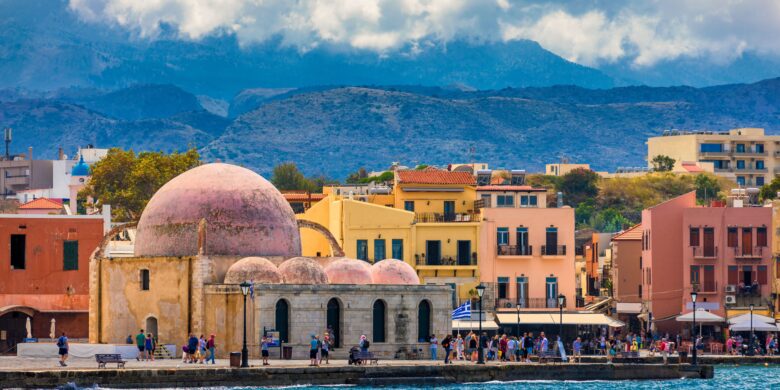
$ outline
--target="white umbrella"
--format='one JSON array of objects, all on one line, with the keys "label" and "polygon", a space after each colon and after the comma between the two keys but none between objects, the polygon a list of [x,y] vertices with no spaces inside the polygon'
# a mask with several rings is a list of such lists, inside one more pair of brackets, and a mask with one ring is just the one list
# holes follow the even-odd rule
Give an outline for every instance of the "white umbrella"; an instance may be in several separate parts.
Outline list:
[{"label": "white umbrella", "polygon": [[[761,331],[778,332],[778,327],[774,324],[770,324],[762,322],[753,322],[752,327],[752,331]],[[729,327],[730,331],[751,331],[751,325],[749,321],[744,321],[739,323],[734,324]]]},{"label": "white umbrella", "polygon": [[[696,312],[695,319],[697,323],[720,323],[725,322],[725,319],[715,314],[706,311],[702,309],[697,309]],[[676,317],[676,321],[681,322],[693,322],[693,312],[690,312]]]},{"label": "white umbrella", "polygon": [[26,321],[26,325],[27,337],[28,339],[32,338],[31,329],[31,318],[29,317],[27,317]]},{"label": "white umbrella", "polygon": [[[750,322],[751,316],[750,312],[745,314],[739,315],[731,318],[727,321],[731,324],[735,324],[743,322]],[[775,321],[774,319],[769,317],[757,314],[752,314],[752,318],[754,323],[758,322],[769,323],[774,323]]]},{"label": "white umbrella", "polygon": [[56,335],[55,329],[55,325],[56,321],[53,317],[51,320],[50,330],[50,334],[49,334],[51,339],[54,339]]}]

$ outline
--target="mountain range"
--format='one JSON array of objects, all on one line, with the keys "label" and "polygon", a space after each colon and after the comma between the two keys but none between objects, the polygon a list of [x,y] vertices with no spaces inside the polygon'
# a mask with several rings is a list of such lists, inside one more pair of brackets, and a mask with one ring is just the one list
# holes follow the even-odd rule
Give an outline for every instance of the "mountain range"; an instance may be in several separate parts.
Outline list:
[{"label": "mountain range", "polygon": [[476,91],[452,87],[388,86],[330,86],[289,89],[253,89],[242,91],[230,102],[215,103],[173,85],[140,85],[109,91],[71,88],[59,91],[36,92],[14,89],[0,91],[0,123],[15,129],[13,148],[18,153],[33,145],[39,157],[53,157],[59,145],[70,151],[89,143],[102,147],[118,146],[138,150],[181,150],[196,146],[207,161],[219,160],[244,165],[267,175],[280,162],[295,161],[306,174],[342,178],[362,165],[369,169],[382,169],[391,162],[441,164],[469,161],[485,161],[496,167],[542,170],[543,165],[566,156],[572,161],[588,162],[596,169],[612,170],[622,166],[645,166],[646,139],[668,128],[721,130],[736,127],[765,127],[770,134],[780,131],[780,77],[750,84],[735,84],[704,88],[682,87],[631,87],[593,89],[571,86],[513,88]]}]

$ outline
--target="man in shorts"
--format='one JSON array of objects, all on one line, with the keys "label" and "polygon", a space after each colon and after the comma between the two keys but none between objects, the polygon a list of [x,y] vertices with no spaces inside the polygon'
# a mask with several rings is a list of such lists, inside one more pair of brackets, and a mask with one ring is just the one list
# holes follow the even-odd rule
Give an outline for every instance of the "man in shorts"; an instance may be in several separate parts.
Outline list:
[{"label": "man in shorts", "polygon": [[269,360],[269,348],[270,340],[267,336],[263,336],[261,343],[261,352],[263,364],[265,366],[269,365],[268,358]]},{"label": "man in shorts", "polygon": [[65,333],[66,332],[62,332],[61,336],[59,337],[57,342],[58,352],[60,359],[59,364],[63,367],[67,367],[66,361],[68,357],[69,344],[68,339]]},{"label": "man in shorts", "polygon": [[319,346],[319,340],[318,340],[316,335],[311,335],[310,348],[310,366],[317,366],[317,357]]},{"label": "man in shorts", "polygon": [[135,337],[138,350],[139,351],[137,356],[136,359],[138,361],[145,357],[144,352],[145,350],[146,336],[143,329],[141,329],[137,335]]}]

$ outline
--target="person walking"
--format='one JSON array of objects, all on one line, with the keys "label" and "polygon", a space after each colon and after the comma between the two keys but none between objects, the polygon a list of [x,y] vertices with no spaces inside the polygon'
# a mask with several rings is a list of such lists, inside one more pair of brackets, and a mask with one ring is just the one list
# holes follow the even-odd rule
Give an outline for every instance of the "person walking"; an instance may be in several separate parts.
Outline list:
[{"label": "person walking", "polygon": [[669,353],[669,345],[666,338],[663,338],[660,343],[658,348],[662,356],[663,360],[663,364],[666,366]]},{"label": "person walking", "polygon": [[56,343],[58,348],[59,362],[60,366],[65,367],[67,366],[66,362],[68,358],[69,354],[69,342],[65,332],[62,332]]},{"label": "person walking", "polygon": [[188,353],[188,363],[192,364],[197,362],[198,354],[199,341],[197,337],[192,333],[190,333],[187,345]]},{"label": "person walking", "polygon": [[434,333],[430,338],[430,344],[431,360],[437,361],[438,340],[435,335]]},{"label": "person walking", "polygon": [[575,363],[579,363],[581,360],[581,353],[582,345],[581,338],[577,337],[573,343],[573,354],[572,359]]},{"label": "person walking", "polygon": [[207,353],[207,342],[204,335],[201,335],[199,339],[199,347],[200,359],[199,363],[204,365],[208,356]]},{"label": "person walking", "polygon": [[207,342],[206,346],[209,352],[208,358],[206,359],[207,364],[210,360],[212,365],[216,364],[215,363],[215,351],[216,347],[215,340],[215,334],[211,334],[208,341]]},{"label": "person walking", "polygon": [[477,359],[478,347],[478,343],[476,335],[472,332],[469,335],[469,351],[470,361],[476,361]]},{"label": "person walking", "polygon": [[444,350],[445,354],[445,356],[444,361],[445,365],[451,363],[450,358],[451,346],[452,340],[452,336],[448,334],[445,337],[442,341],[442,346]]},{"label": "person walking", "polygon": [[500,360],[503,361],[508,361],[509,359],[508,354],[507,356],[508,348],[508,339],[506,334],[503,334],[500,339],[498,345],[499,352],[498,355],[500,355]]},{"label": "person walking", "polygon": [[456,345],[456,360],[463,360],[465,359],[464,352],[464,340],[461,336],[459,332],[455,341]]},{"label": "person walking", "polygon": [[514,361],[515,352],[516,346],[516,339],[513,335],[512,337],[508,338],[507,342],[506,351],[506,357],[505,361]]},{"label": "person walking", "polygon": [[323,359],[325,360],[325,364],[329,364],[329,353],[331,346],[330,340],[329,336],[326,335],[323,339],[321,343],[320,358],[320,364]]},{"label": "person walking", "polygon": [[318,366],[317,361],[317,355],[318,351],[319,343],[318,339],[316,335],[312,334],[311,336],[310,347],[310,365],[308,366]]},{"label": "person walking", "polygon": [[540,349],[540,354],[543,354],[547,352],[549,347],[549,343],[547,338],[546,337],[544,332],[541,332],[540,337],[540,346],[539,351]]},{"label": "person walking", "polygon": [[525,352],[524,350],[525,359],[526,363],[531,363],[531,357],[533,353],[534,342],[533,341],[533,333],[529,332],[527,336],[524,339],[524,346]]},{"label": "person walking", "polygon": [[145,339],[145,345],[144,345],[146,356],[146,361],[154,361],[154,341],[151,333],[148,333]]},{"label": "person walking", "polygon": [[138,354],[136,358],[137,361],[140,361],[145,358],[145,353],[144,355],[145,347],[145,343],[146,337],[143,329],[140,329],[139,333],[135,336],[136,344],[136,345],[138,349]]}]

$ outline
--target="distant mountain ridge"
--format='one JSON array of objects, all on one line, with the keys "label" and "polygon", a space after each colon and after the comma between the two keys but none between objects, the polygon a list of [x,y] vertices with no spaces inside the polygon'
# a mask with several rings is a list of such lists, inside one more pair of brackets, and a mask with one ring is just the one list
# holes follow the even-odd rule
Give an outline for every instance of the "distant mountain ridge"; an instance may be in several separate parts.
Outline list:
[{"label": "distant mountain ridge", "polygon": [[566,156],[572,161],[589,163],[596,169],[612,170],[621,166],[645,166],[646,139],[668,128],[721,130],[736,127],[765,127],[769,133],[780,133],[780,77],[751,84],[736,84],[696,89],[692,87],[587,89],[579,87],[513,88],[483,91],[421,86],[329,86],[284,90],[248,90],[238,94],[222,112],[235,114],[235,118],[218,115],[202,107],[202,98],[174,85],[139,85],[115,91],[74,89],[42,93],[19,90],[0,92],[0,124],[16,129],[12,148],[18,153],[33,145],[36,156],[53,158],[59,145],[70,151],[89,143],[104,147],[117,146],[139,150],[181,150],[197,146],[207,161],[218,160],[240,164],[269,175],[275,164],[293,160],[308,174],[322,174],[340,179],[359,167],[382,169],[390,162],[441,164],[476,160],[488,162],[491,166],[543,170],[543,165]]}]

